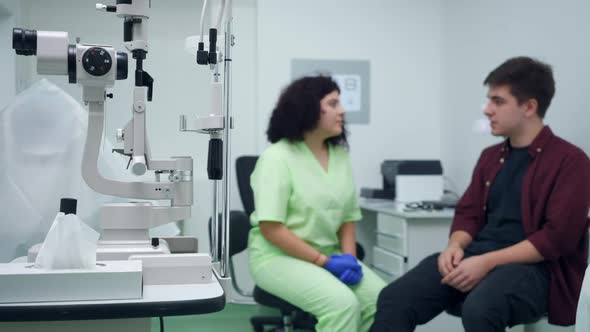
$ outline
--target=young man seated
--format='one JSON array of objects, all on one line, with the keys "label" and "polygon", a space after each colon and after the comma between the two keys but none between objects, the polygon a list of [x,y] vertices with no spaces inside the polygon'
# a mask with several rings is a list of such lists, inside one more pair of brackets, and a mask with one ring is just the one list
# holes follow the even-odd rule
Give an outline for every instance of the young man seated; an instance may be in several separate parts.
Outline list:
[{"label": "young man seated", "polygon": [[488,102],[483,113],[489,118],[493,135],[506,138],[502,143],[486,148],[482,153],[474,169],[470,185],[457,205],[447,248],[442,252],[428,257],[407,273],[383,289],[379,297],[376,317],[371,331],[413,331],[417,325],[425,324],[446,309],[462,304],[462,322],[466,332],[505,331],[505,327],[535,321],[546,314],[551,324],[570,325],[575,322],[576,307],[588,258],[588,213],[590,205],[590,161],[585,152],[554,134],[543,120],[555,91],[555,86],[551,66],[527,57],[516,57],[508,60],[492,71],[483,82],[488,88]]}]

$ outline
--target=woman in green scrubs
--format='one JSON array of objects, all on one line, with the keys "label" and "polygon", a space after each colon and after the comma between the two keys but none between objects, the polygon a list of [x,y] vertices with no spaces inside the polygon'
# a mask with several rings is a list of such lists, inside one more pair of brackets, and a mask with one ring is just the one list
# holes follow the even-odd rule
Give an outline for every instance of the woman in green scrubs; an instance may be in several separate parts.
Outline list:
[{"label": "woman in green scrubs", "polygon": [[361,219],[361,213],[358,205],[344,127],[344,111],[339,100],[339,87],[329,76],[303,77],[290,85],[283,91],[271,116],[267,136],[272,144],[261,154],[251,178],[255,209],[251,216],[252,228],[249,235],[249,264],[256,284],[267,291],[312,314],[317,318],[316,331],[368,331],[373,321],[378,294],[386,284],[362,262],[356,260],[355,222]]}]

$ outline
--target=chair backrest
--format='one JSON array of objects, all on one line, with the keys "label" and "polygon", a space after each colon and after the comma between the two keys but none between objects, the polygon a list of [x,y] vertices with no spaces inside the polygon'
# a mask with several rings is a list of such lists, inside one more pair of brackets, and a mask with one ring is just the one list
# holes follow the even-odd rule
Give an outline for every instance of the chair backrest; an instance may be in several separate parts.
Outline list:
[{"label": "chair backrest", "polygon": [[[237,211],[231,210],[229,219],[231,224],[229,246],[229,255],[230,257],[241,252],[247,248],[249,231],[251,227],[249,217],[242,211]],[[212,221],[209,217],[208,228],[209,241],[212,245]],[[217,250],[221,252],[221,240],[219,240]],[[221,239],[221,228],[218,231],[218,239]]]},{"label": "chair backrest", "polygon": [[253,193],[252,189],[250,185],[250,177],[255,167],[256,163],[258,159],[258,156],[242,156],[237,158],[236,163],[236,171],[238,187],[242,203],[247,216],[249,217],[254,210],[254,200]]}]

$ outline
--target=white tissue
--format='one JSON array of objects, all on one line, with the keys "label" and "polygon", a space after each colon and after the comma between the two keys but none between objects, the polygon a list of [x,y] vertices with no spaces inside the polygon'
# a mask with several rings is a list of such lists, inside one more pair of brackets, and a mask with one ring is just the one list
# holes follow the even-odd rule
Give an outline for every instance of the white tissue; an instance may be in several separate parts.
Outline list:
[{"label": "white tissue", "polygon": [[40,249],[35,262],[35,267],[46,269],[91,269],[96,267],[96,258],[97,242],[100,234],[87,225],[75,214],[70,214],[66,215],[60,211],[55,218]]}]

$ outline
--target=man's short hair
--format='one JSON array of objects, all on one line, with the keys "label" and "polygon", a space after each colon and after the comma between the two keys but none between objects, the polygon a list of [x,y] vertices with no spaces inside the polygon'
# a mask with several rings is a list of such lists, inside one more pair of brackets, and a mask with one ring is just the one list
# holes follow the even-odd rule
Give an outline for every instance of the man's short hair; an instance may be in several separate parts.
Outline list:
[{"label": "man's short hair", "polygon": [[483,83],[491,87],[505,85],[509,86],[511,93],[517,100],[519,104],[531,99],[536,99],[538,104],[537,114],[543,119],[555,93],[555,83],[551,66],[533,58],[522,56],[518,57],[510,58],[488,74]]}]

